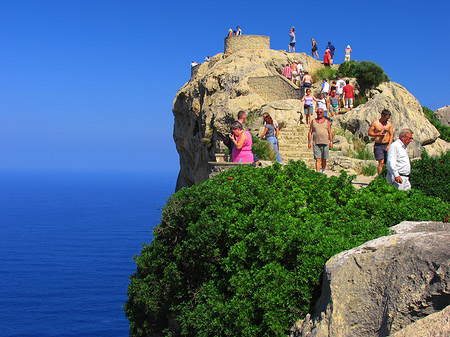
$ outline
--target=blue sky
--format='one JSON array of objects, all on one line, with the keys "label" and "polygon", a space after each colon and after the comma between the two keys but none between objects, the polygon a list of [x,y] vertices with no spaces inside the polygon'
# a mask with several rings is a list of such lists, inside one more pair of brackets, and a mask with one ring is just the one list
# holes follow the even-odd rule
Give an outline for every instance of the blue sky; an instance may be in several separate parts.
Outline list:
[{"label": "blue sky", "polygon": [[448,61],[450,54],[450,41],[447,24],[450,5],[448,1],[432,1],[426,4],[407,1],[381,1],[375,2],[345,1],[326,6],[321,2],[283,4],[272,1],[184,2],[179,1],[153,2],[149,1],[85,0],[1,0],[0,5],[0,168],[15,169],[57,169],[130,170],[177,173],[178,169],[178,156],[172,136],[173,128],[172,104],[178,89],[189,80],[191,60],[201,62],[207,54],[214,55],[223,51],[224,38],[229,28],[241,27],[244,34],[270,35],[272,49],[286,50],[289,40],[289,28],[294,25],[297,31],[297,52],[309,52],[311,36],[319,43],[319,56],[323,55],[325,45],[330,39],[337,48],[335,62],[343,62],[345,45],[350,44],[353,50],[352,59],[373,61],[382,66],[390,78],[406,87],[423,105],[436,109],[450,103],[448,80],[450,76]]}]

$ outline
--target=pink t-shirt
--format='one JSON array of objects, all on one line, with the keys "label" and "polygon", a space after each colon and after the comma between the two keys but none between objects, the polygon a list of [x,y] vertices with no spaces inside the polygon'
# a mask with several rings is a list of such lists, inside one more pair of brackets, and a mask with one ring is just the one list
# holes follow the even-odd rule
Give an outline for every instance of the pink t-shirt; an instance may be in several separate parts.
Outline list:
[{"label": "pink t-shirt", "polygon": [[[244,132],[247,134],[247,138],[244,143],[243,147],[239,150],[234,146],[232,150],[232,154],[233,162],[236,162],[253,163],[252,143],[252,139],[251,135],[248,131],[244,131],[241,135],[241,137]],[[236,140],[238,143],[239,137]]]}]

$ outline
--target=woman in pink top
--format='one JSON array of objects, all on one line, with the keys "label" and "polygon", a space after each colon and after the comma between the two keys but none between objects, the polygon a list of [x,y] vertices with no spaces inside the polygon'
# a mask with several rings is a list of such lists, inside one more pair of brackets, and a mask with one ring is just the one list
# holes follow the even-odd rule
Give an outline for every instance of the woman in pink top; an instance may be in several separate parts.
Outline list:
[{"label": "woman in pink top", "polygon": [[234,145],[232,151],[232,156],[233,162],[253,163],[253,159],[254,157],[252,151],[252,138],[249,132],[242,129],[242,125],[238,122],[232,123],[231,129],[233,134],[229,136]]}]

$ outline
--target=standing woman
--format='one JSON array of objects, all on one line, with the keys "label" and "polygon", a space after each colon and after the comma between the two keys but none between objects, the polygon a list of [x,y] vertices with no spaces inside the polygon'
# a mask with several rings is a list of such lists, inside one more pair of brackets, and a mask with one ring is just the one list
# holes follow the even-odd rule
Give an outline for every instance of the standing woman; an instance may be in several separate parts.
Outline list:
[{"label": "standing woman", "polygon": [[231,126],[232,135],[229,136],[234,145],[232,151],[232,156],[233,162],[253,163],[253,159],[254,157],[252,151],[252,138],[249,132],[242,129],[242,124],[238,122],[234,122]]},{"label": "standing woman", "polygon": [[301,100],[301,102],[304,102],[304,110],[306,118],[306,124],[309,125],[311,117],[311,116],[313,113],[314,108],[313,107],[314,102],[318,103],[317,102],[317,99],[313,96],[311,94],[311,89],[306,89],[306,94]]},{"label": "standing woman", "polygon": [[313,39],[315,38],[311,38],[312,46],[311,53],[313,58],[314,58],[314,54],[316,55],[317,59],[317,60],[321,60],[320,59],[317,52],[318,48],[317,47],[317,42]]},{"label": "standing woman", "polygon": [[271,146],[273,151],[276,155],[276,161],[282,163],[282,160],[279,151],[278,147],[279,145],[278,140],[279,128],[274,126],[273,120],[270,115],[266,115],[263,117],[266,123],[265,128],[263,133],[260,137],[260,139],[263,139],[265,135],[267,141],[268,141]]}]

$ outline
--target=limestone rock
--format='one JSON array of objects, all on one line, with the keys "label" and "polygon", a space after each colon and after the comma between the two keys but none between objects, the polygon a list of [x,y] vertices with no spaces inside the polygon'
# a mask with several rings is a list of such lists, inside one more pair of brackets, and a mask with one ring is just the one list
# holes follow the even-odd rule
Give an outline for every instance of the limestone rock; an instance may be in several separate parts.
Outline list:
[{"label": "limestone rock", "polygon": [[450,107],[448,104],[447,106],[437,109],[433,114],[433,118],[437,119],[442,124],[450,127]]},{"label": "limestone rock", "polygon": [[398,135],[401,129],[408,128],[412,130],[414,134],[414,141],[407,147],[411,158],[420,157],[422,150],[425,145],[434,143],[439,136],[439,132],[426,118],[419,102],[401,85],[393,82],[389,82],[380,84],[377,89],[371,91],[372,98],[366,103],[348,112],[339,119],[340,125],[355,134],[369,141],[368,133],[371,123],[375,120],[380,118],[381,111],[386,108],[392,112],[391,119],[394,129],[394,140],[398,139]]},{"label": "limestone rock", "polygon": [[325,267],[321,298],[317,301],[313,315],[309,315],[303,320],[298,322],[293,329],[292,336],[316,337],[387,336],[406,327],[424,317],[444,309],[450,304],[450,234],[448,226],[437,223],[409,223],[398,228],[401,233],[372,240],[356,248],[340,253],[329,260]]}]

